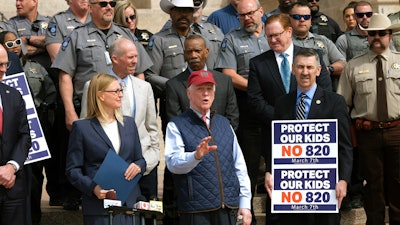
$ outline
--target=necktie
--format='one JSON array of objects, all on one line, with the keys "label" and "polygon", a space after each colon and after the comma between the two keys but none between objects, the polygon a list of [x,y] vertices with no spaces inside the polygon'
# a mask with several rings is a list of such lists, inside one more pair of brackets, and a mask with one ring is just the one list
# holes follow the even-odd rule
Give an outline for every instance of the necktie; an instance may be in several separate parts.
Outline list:
[{"label": "necktie", "polygon": [[381,55],[377,55],[376,73],[377,97],[377,113],[378,119],[380,122],[389,120],[388,119],[388,113],[387,102],[386,91],[386,87],[385,83],[386,83],[383,71],[382,62],[382,57]]},{"label": "necktie", "polygon": [[308,96],[304,93],[301,93],[300,97],[301,97],[299,104],[296,111],[296,120],[305,120],[306,113],[305,100],[305,98]]},{"label": "necktie", "polygon": [[195,32],[199,34],[201,34],[200,25],[198,23],[194,23],[193,22],[192,27],[194,31]]},{"label": "necktie", "polygon": [[120,84],[121,87],[124,92],[124,94],[122,98],[121,110],[123,115],[128,116],[132,116],[131,103],[130,99],[130,95],[127,89],[126,83],[123,81],[121,81]]},{"label": "necktie", "polygon": [[0,135],[2,135],[3,121],[3,112],[1,106],[0,108]]},{"label": "necktie", "polygon": [[204,115],[201,117],[208,129],[207,117],[208,116]]},{"label": "necktie", "polygon": [[290,68],[289,63],[287,57],[285,53],[280,54],[280,55],[283,59],[281,63],[281,75],[282,79],[285,89],[286,93],[289,93],[290,85]]}]

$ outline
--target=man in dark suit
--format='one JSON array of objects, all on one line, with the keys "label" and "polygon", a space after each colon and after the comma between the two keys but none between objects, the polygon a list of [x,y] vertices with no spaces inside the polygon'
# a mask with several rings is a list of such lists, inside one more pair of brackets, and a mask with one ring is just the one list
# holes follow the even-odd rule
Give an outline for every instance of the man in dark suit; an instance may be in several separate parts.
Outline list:
[{"label": "man in dark suit", "polygon": [[[184,56],[188,66],[186,70],[170,80],[166,84],[166,103],[167,117],[169,122],[174,117],[185,111],[189,108],[189,100],[186,93],[188,77],[192,71],[203,70],[207,70],[206,63],[209,51],[204,38],[195,34],[187,37],[184,43]],[[217,113],[222,115],[229,119],[232,126],[236,131],[239,123],[239,113],[236,100],[236,96],[234,90],[231,79],[227,75],[214,70],[212,70],[215,79],[218,84],[214,101],[211,108]]]},{"label": "man in dark suit", "polygon": [[[273,118],[276,99],[281,96],[288,93],[296,88],[296,82],[290,71],[290,66],[293,61],[293,56],[301,48],[292,44],[292,30],[289,16],[285,14],[277,14],[269,17],[265,23],[265,31],[269,45],[271,49],[251,59],[249,65],[248,89],[247,90],[249,107],[256,115],[262,127],[263,155],[266,163],[267,171],[270,171],[271,143],[271,122]],[[321,62],[322,67],[320,76],[318,77],[317,82],[321,88],[331,90],[331,80],[325,65]],[[267,200],[267,220],[274,218],[269,215],[270,205]],[[281,54],[286,56],[287,61],[283,65],[284,60]],[[285,76],[285,84],[283,81],[283,73]]]},{"label": "man in dark suit", "polygon": [[[281,120],[308,119],[338,119],[338,160],[339,180],[335,187],[336,191],[336,197],[338,201],[338,208],[340,208],[342,200],[346,196],[347,184],[351,180],[352,160],[352,148],[350,136],[350,119],[345,101],[343,96],[330,91],[325,90],[316,84],[316,79],[319,75],[321,68],[320,60],[315,50],[305,48],[300,50],[296,53],[292,67],[292,72],[297,80],[297,90],[295,89],[287,95],[278,98],[275,105],[275,112],[274,119]],[[340,224],[340,217],[338,213],[295,213],[291,214],[278,214],[279,224],[286,225],[296,224],[313,225],[325,224],[332,225],[336,225]],[[273,179],[270,172],[266,172],[265,185],[270,197],[273,186]],[[305,94],[305,98],[301,96]]]},{"label": "man in dark suit", "polygon": [[0,225],[11,224],[25,224],[25,219],[26,209],[27,183],[26,173],[24,167],[24,163],[28,155],[29,148],[31,147],[31,141],[28,121],[26,112],[25,103],[19,91],[2,83],[1,82],[4,76],[9,63],[6,50],[0,44],[0,133]]}]

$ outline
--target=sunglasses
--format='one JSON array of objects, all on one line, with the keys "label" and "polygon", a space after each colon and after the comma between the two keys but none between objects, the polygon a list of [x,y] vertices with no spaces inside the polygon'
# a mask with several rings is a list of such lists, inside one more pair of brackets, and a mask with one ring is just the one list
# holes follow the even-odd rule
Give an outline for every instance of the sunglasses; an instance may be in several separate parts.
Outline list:
[{"label": "sunglasses", "polygon": [[319,2],[319,0],[308,0],[308,2],[311,2],[309,3],[316,1],[314,2]]},{"label": "sunglasses", "polygon": [[377,33],[380,37],[382,37],[388,35],[386,34],[390,34],[393,32],[385,30],[380,30],[378,31],[368,31],[368,35],[374,37],[372,36],[376,36]]},{"label": "sunglasses", "polygon": [[125,18],[125,20],[128,24],[130,18],[131,22],[132,21],[136,19],[136,15],[135,14],[131,14],[131,15]]},{"label": "sunglasses", "polygon": [[373,12],[367,12],[363,13],[362,12],[358,13],[355,13],[358,18],[363,18],[364,16],[364,15],[368,18],[370,18],[373,14]]},{"label": "sunglasses", "polygon": [[294,14],[289,16],[296,20],[301,20],[303,18],[304,20],[308,20],[311,19],[311,15],[306,15]]},{"label": "sunglasses", "polygon": [[101,6],[99,7],[105,8],[103,7],[107,7],[107,5],[110,5],[113,9],[116,5],[116,2],[114,1],[106,2],[108,1],[101,1],[97,2],[90,3],[92,4],[97,4]]},{"label": "sunglasses", "polygon": [[8,48],[12,48],[15,47],[20,46],[22,42],[20,38],[18,38],[13,41],[9,41],[5,42],[5,46]]},{"label": "sunglasses", "polygon": [[194,2],[193,0],[194,7],[200,7],[202,5],[203,1],[201,0],[195,0]]}]

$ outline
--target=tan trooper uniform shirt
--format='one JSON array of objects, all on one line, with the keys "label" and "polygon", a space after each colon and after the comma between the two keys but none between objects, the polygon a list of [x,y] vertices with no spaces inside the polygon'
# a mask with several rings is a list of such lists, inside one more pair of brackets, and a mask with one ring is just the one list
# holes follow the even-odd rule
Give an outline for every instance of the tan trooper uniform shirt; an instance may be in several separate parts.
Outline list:
[{"label": "tan trooper uniform shirt", "polygon": [[[370,52],[354,58],[348,62],[342,75],[339,82],[337,93],[343,95],[350,110],[351,110],[351,119],[362,118],[373,121],[378,121],[377,112],[377,104],[376,71],[377,55],[371,51]],[[393,52],[388,48],[382,55],[383,57],[382,62],[383,66],[384,78],[386,82],[386,92],[387,96],[389,121],[399,119],[400,115],[400,53]]]}]

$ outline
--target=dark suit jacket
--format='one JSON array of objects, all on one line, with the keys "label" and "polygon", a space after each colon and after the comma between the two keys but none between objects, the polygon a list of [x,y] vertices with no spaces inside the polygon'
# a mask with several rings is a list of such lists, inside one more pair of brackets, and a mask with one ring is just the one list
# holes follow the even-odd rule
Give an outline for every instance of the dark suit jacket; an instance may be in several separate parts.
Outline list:
[{"label": "dark suit jacket", "polygon": [[[351,176],[353,156],[352,147],[350,136],[350,118],[347,110],[347,106],[343,97],[336,93],[324,90],[318,86],[317,87],[309,111],[307,119],[338,119],[338,138],[339,176],[339,180],[346,180],[349,184]],[[292,120],[296,119],[296,104],[297,92],[293,91],[287,95],[281,97],[277,99],[275,107],[275,114],[274,119],[279,120]],[[320,104],[316,104],[317,100],[319,100]]]},{"label": "dark suit jacket", "polygon": [[[277,98],[286,94],[279,70],[273,50],[269,50],[251,59],[249,63],[249,69],[248,88],[247,92],[248,96],[248,106],[256,115],[262,125],[263,141],[263,147],[264,151],[270,152],[271,146],[271,122],[274,115],[274,108]],[[331,80],[328,72],[322,60],[321,63],[322,68],[320,76],[317,79],[317,84],[321,87],[328,90],[332,90]],[[290,86],[290,92],[296,90],[297,84],[295,77],[291,75]],[[294,45],[294,54],[302,48]],[[321,60],[322,59],[321,53],[319,54]]]},{"label": "dark suit jacket", "polygon": [[[212,70],[215,80],[217,84],[216,87],[215,98],[211,108],[216,111],[216,113],[220,114],[228,118],[233,128],[236,130],[239,124],[239,112],[237,104],[236,97],[232,82],[229,76],[218,71]],[[187,69],[175,77],[169,80],[166,84],[166,107],[168,122],[174,117],[180,114],[190,107],[189,100],[186,93],[188,77],[189,77],[190,73],[188,69]]]},{"label": "dark suit jacket", "polygon": [[7,69],[6,74],[7,75],[11,75],[19,73],[24,72],[24,71],[21,64],[20,60],[17,54],[10,52],[7,51],[8,59],[11,63],[10,67]]},{"label": "dark suit jacket", "polygon": [[2,102],[3,116],[3,133],[0,139],[1,142],[0,147],[0,164],[1,166],[5,165],[8,161],[13,160],[19,164],[20,168],[16,175],[16,180],[14,186],[10,189],[6,189],[0,185],[0,194],[5,194],[11,198],[26,198],[26,173],[24,169],[24,163],[28,156],[28,152],[31,146],[31,139],[29,126],[27,118],[25,103],[19,91],[7,85],[0,83],[0,93]]},{"label": "dark suit jacket", "polygon": [[[73,186],[83,193],[82,202],[82,211],[84,215],[103,215],[105,212],[103,208],[103,201],[98,199],[93,193],[94,188],[96,184],[93,179],[104,159],[109,149],[114,147],[106,134],[97,118],[91,119],[79,120],[74,122],[72,128],[69,140],[69,144],[67,156],[66,171],[67,176]],[[124,117],[124,125],[118,123],[118,127],[121,143],[119,154],[128,164],[134,163],[141,167],[142,174],[146,171],[146,163],[142,155],[141,147],[138,132],[133,118],[129,117]],[[132,207],[135,202],[137,197],[141,192],[138,184],[128,198],[126,205]]]}]

